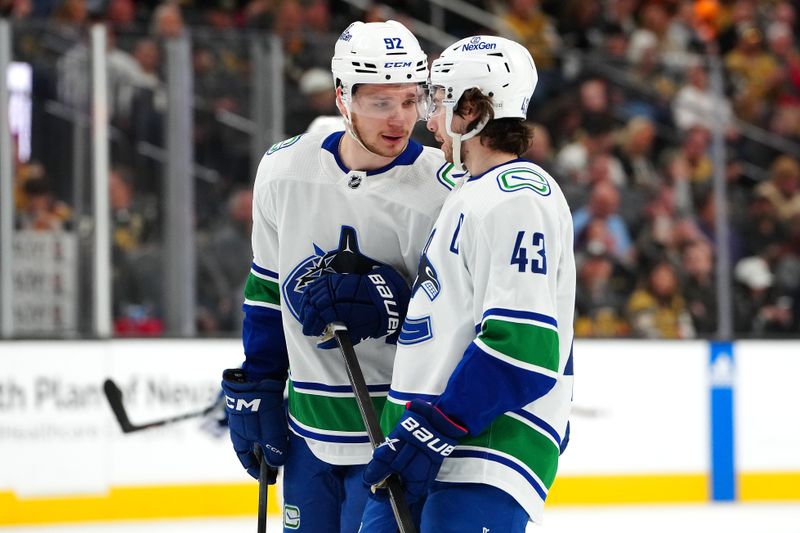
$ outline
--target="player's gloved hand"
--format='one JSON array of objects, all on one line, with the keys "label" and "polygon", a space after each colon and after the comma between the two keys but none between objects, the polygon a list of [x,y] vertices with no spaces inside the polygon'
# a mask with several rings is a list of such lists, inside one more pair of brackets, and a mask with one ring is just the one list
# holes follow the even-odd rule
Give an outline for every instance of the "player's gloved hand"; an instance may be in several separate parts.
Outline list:
[{"label": "player's gloved hand", "polygon": [[[257,381],[248,381],[245,372],[240,368],[224,370],[223,374],[222,387],[225,397],[231,441],[240,461],[249,474],[257,480],[259,476],[259,462],[252,450],[255,443],[261,445],[266,462],[274,468],[285,464],[288,445],[288,426],[283,397],[284,380],[264,379]],[[268,479],[269,484],[274,483],[275,479]]]},{"label": "player's gloved hand", "polygon": [[[319,336],[323,334],[328,325],[334,322],[343,322],[347,327],[354,345],[366,338],[379,338],[394,334],[399,330],[406,313],[410,296],[410,289],[401,275],[388,265],[382,265],[365,274],[345,274],[333,273],[325,275],[311,282],[305,289],[299,307],[299,318],[303,326],[303,334],[309,336]],[[333,348],[337,346],[334,340],[318,343],[319,348]]]},{"label": "player's gloved hand", "polygon": [[370,486],[379,484],[393,473],[399,474],[410,504],[424,496],[436,477],[444,459],[450,455],[458,441],[467,434],[467,430],[456,424],[430,403],[416,399],[408,404],[405,412],[395,428],[381,445],[374,450],[372,459],[365,469],[363,476],[364,482]]}]

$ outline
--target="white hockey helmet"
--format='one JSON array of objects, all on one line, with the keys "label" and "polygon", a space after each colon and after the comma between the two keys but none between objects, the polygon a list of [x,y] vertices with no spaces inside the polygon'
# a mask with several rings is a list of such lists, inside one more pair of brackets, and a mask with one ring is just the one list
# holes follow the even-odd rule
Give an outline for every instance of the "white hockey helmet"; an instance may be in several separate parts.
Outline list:
[{"label": "white hockey helmet", "polygon": [[442,105],[446,114],[445,124],[448,135],[453,138],[454,160],[457,168],[461,168],[460,143],[479,134],[488,122],[488,117],[469,132],[455,135],[451,127],[454,110],[465,91],[472,88],[477,88],[492,100],[494,119],[509,118],[526,118],[529,103],[538,81],[538,75],[534,61],[528,50],[518,43],[502,37],[479,35],[460,40],[446,48],[431,65],[431,93],[440,88],[444,89]]},{"label": "white hockey helmet", "polygon": [[427,56],[422,50],[416,38],[407,28],[397,21],[391,20],[385,22],[364,23],[359,21],[351,24],[340,36],[336,43],[331,65],[335,86],[342,86],[342,99],[348,109],[351,101],[353,85],[362,84],[427,83],[428,69]]}]

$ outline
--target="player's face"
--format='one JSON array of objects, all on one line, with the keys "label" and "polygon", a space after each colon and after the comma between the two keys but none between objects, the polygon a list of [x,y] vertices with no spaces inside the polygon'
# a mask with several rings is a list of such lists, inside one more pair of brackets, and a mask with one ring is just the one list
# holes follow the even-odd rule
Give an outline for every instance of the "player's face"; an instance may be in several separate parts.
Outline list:
[{"label": "player's face", "polygon": [[362,142],[371,152],[386,157],[397,157],[406,147],[415,123],[418,119],[418,105],[423,96],[417,84],[399,84],[393,85],[366,84],[359,85],[353,98],[351,107],[353,128]]},{"label": "player's face", "polygon": [[446,117],[445,109],[442,102],[444,95],[444,89],[438,88],[433,92],[429,106],[427,120],[427,129],[432,132],[436,141],[440,143],[440,148],[444,154],[446,161],[453,163],[453,153],[452,138],[448,135],[445,123]]}]

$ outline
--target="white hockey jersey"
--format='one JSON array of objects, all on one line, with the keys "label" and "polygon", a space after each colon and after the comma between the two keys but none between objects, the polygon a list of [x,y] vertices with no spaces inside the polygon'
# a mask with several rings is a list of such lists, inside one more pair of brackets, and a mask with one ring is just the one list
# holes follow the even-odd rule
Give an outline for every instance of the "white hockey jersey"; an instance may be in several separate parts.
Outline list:
[{"label": "white hockey jersey", "polygon": [[494,168],[457,186],[446,200],[421,259],[409,309],[399,339],[391,387],[381,423],[385,433],[392,430],[412,397],[429,400],[471,431],[444,462],[437,479],[441,481],[483,483],[500,488],[516,499],[535,521],[539,521],[546,495],[555,477],[560,451],[565,439],[572,392],[572,354],[575,277],[572,219],[568,205],[558,185],[547,172],[529,161],[518,159]]},{"label": "white hockey jersey", "polygon": [[[425,241],[448,192],[447,186],[452,165],[446,164],[440,151],[411,142],[405,151],[387,167],[366,172],[348,170],[338,156],[338,147],[343,131],[331,134],[305,134],[273,145],[260,162],[255,182],[252,242],[254,260],[245,290],[245,350],[268,331],[248,323],[247,315],[266,317],[261,324],[282,324],[289,364],[289,421],[291,430],[306,439],[315,456],[332,464],[362,464],[370,461],[371,449],[339,351],[317,349],[318,339],[304,336],[297,316],[302,290],[308,282],[336,267],[333,261],[342,246],[358,252],[370,260],[388,264],[411,282]],[[379,339],[368,339],[355,346],[366,380],[379,415],[388,391],[396,346]],[[284,350],[273,341],[262,342],[257,353],[246,353],[247,358],[269,357]]]}]

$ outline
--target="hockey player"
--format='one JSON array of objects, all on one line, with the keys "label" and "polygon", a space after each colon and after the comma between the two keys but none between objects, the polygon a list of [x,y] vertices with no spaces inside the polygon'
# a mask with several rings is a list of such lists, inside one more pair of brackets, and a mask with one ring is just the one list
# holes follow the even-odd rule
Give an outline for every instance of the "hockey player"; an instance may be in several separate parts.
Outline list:
[{"label": "hockey player", "polygon": [[[358,528],[368,490],[362,483],[362,470],[371,457],[371,448],[336,343],[319,343],[319,336],[330,321],[344,321],[358,347],[363,372],[377,409],[382,408],[388,391],[398,332],[407,306],[413,274],[426,239],[449,189],[445,188],[452,166],[446,163],[440,151],[409,140],[414,123],[423,117],[428,73],[427,59],[414,36],[401,24],[393,21],[382,23],[352,23],[336,42],[332,65],[338,105],[347,132],[305,134],[273,145],[260,162],[254,185],[253,260],[245,290],[243,340],[246,358],[241,368],[224,371],[223,383],[233,447],[246,470],[256,478],[259,470],[252,446],[260,445],[270,466],[284,466],[284,526],[287,531],[326,532],[355,532]],[[284,389],[288,379],[288,418],[284,406]]]},{"label": "hockey player", "polygon": [[[431,65],[431,106],[427,127],[441,144],[446,159],[465,165],[471,176],[456,186],[447,199],[426,244],[420,263],[408,312],[399,337],[391,388],[381,422],[388,435],[365,470],[364,481],[377,486],[390,474],[399,474],[408,496],[421,514],[421,531],[439,533],[473,531],[524,532],[528,521],[540,521],[546,495],[555,478],[559,455],[566,444],[573,378],[571,353],[575,279],[571,214],[560,187],[542,167],[521,158],[531,139],[523,120],[537,81],[536,67],[526,48],[501,37],[477,36],[461,40],[447,48]],[[361,532],[394,531],[393,519],[386,503],[377,498],[368,502]]]}]

